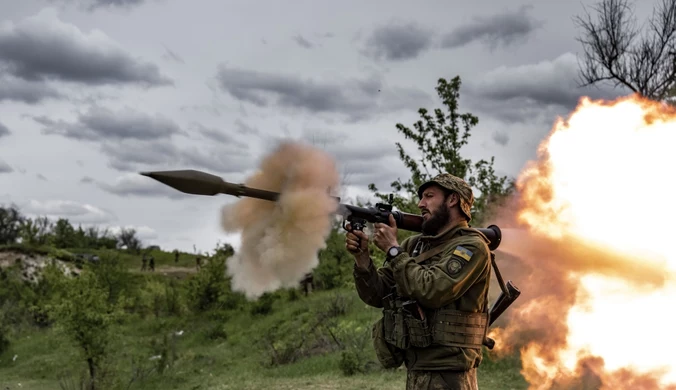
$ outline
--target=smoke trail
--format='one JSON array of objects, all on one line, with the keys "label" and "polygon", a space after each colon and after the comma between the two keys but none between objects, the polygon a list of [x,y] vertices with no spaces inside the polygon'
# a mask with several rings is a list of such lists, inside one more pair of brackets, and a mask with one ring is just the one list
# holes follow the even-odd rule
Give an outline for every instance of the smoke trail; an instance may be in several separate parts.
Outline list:
[{"label": "smoke trail", "polygon": [[256,173],[244,183],[248,186],[282,193],[277,203],[251,198],[244,198],[222,209],[221,226],[227,232],[241,232],[241,249],[227,261],[228,273],[232,276],[233,290],[241,291],[250,299],[257,298],[264,293],[285,287],[296,286],[300,279],[318,264],[317,252],[323,248],[330,232],[333,213],[337,210],[338,201],[330,195],[336,192],[339,184],[339,174],[334,160],[327,154],[308,145],[297,143],[283,142],[269,155],[265,157]]}]

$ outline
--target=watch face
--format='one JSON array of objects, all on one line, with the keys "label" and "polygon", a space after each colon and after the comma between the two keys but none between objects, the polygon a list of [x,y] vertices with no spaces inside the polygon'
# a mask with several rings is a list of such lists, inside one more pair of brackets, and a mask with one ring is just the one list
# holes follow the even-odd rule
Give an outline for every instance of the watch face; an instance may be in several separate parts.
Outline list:
[{"label": "watch face", "polygon": [[394,247],[389,250],[389,252],[390,256],[394,256],[393,257],[397,255],[399,251],[398,248]]}]

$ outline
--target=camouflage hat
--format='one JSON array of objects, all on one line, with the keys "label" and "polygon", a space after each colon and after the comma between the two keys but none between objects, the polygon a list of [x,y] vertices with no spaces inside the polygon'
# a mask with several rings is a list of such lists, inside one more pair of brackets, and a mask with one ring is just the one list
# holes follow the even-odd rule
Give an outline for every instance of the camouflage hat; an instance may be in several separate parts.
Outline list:
[{"label": "camouflage hat", "polygon": [[447,173],[443,173],[424,183],[419,187],[418,192],[419,198],[422,198],[422,194],[426,188],[433,184],[436,184],[444,188],[457,193],[460,199],[460,208],[467,218],[469,220],[471,220],[471,213],[470,211],[474,201],[473,191],[470,186],[462,179],[456,176]]}]

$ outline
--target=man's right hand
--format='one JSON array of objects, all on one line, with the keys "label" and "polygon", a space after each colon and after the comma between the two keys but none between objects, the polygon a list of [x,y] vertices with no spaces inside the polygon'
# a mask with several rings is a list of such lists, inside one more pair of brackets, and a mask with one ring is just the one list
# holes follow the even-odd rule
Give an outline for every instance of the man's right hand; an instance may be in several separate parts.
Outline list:
[{"label": "man's right hand", "polygon": [[[346,250],[354,256],[357,267],[364,269],[368,268],[371,262],[368,249],[369,237],[362,231],[354,230],[346,234]],[[351,229],[348,223],[347,229]]]}]

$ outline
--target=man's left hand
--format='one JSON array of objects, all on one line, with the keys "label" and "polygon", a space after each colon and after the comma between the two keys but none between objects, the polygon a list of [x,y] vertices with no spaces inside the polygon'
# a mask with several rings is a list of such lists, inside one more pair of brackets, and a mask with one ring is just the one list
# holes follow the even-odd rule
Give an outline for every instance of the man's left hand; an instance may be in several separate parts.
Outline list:
[{"label": "man's left hand", "polygon": [[396,222],[392,214],[390,214],[389,219],[389,224],[379,223],[374,224],[375,231],[374,238],[374,244],[380,249],[385,252],[390,248],[394,246],[398,246],[397,235],[397,229]]}]

